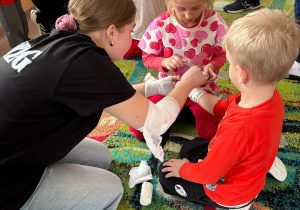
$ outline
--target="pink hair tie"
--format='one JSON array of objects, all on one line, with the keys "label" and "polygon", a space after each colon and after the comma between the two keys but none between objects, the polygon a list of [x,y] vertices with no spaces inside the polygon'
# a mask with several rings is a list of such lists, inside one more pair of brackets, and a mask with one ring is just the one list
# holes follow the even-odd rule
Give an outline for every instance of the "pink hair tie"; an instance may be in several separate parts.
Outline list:
[{"label": "pink hair tie", "polygon": [[64,15],[60,17],[56,20],[55,27],[57,29],[61,29],[73,31],[77,31],[77,27],[76,23],[71,15],[67,14],[65,15]]}]

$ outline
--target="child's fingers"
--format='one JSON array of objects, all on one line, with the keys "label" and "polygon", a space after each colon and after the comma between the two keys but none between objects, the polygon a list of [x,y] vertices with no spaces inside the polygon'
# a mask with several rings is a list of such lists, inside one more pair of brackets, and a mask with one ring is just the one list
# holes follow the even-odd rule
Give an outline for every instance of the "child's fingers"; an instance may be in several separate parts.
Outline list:
[{"label": "child's fingers", "polygon": [[172,169],[172,167],[166,167],[161,170],[163,173],[167,173],[165,177],[168,178],[174,176],[173,173],[174,173]]},{"label": "child's fingers", "polygon": [[172,56],[171,58],[173,62],[176,66],[178,68],[184,66],[182,65],[188,61],[185,59],[180,59],[180,58],[176,56]]},{"label": "child's fingers", "polygon": [[178,74],[179,75],[172,76],[172,81],[176,83],[181,80],[182,75]]},{"label": "child's fingers", "polygon": [[174,172],[169,172],[171,173],[166,174],[165,178],[168,178],[176,176],[172,173]]},{"label": "child's fingers", "polygon": [[175,159],[172,159],[168,160],[168,161],[163,163],[163,166],[171,166]]},{"label": "child's fingers", "polygon": [[189,61],[186,59],[181,59],[182,64],[183,63],[187,63]]},{"label": "child's fingers", "polygon": [[170,65],[168,65],[164,68],[166,68],[170,71],[174,71],[172,70],[176,68],[174,68]]},{"label": "child's fingers", "polygon": [[180,67],[182,67],[184,64],[185,63],[189,62],[185,59],[179,59],[179,58],[175,61],[177,61],[177,68]]},{"label": "child's fingers", "polygon": [[209,82],[212,82],[217,79],[217,75],[216,74],[213,70],[209,69]]},{"label": "child's fingers", "polygon": [[178,67],[180,67],[178,62],[179,61],[175,59],[171,59],[170,62],[170,66],[174,69]]},{"label": "child's fingers", "polygon": [[178,67],[178,60],[177,59],[179,58],[175,57],[171,57],[169,60],[168,64],[174,69]]},{"label": "child's fingers", "polygon": [[170,71],[172,71],[174,69],[179,68],[183,66],[183,63],[185,63],[188,61],[185,59],[180,59],[180,58],[176,56],[171,56],[173,57],[167,58],[164,62],[165,69],[166,68]]},{"label": "child's fingers", "polygon": [[216,74],[214,75],[211,77],[210,77],[208,81],[211,82],[215,81],[218,77]]}]

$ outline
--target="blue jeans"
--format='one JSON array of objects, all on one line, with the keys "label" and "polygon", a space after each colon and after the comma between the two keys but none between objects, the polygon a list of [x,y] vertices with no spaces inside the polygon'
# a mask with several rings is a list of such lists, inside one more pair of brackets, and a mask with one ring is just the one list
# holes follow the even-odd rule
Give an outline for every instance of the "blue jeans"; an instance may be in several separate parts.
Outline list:
[{"label": "blue jeans", "polygon": [[47,167],[38,185],[30,199],[25,203],[21,210],[34,209],[79,209],[77,210],[87,209],[91,210],[96,209],[116,209],[123,194],[123,189],[121,181],[116,175],[107,170],[110,166],[112,158],[110,151],[104,144],[91,139],[86,138],[76,146],[66,157],[54,164]]},{"label": "blue jeans", "polygon": [[[295,0],[294,7],[295,19],[300,26],[300,0]],[[300,63],[300,53],[299,53],[297,58],[296,59],[297,62]]]}]

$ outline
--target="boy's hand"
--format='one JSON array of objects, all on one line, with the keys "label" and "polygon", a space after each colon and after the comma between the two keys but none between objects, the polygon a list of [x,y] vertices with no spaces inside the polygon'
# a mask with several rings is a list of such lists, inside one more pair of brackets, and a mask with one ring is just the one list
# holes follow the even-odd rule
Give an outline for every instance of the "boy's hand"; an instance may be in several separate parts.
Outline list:
[{"label": "boy's hand", "polygon": [[217,76],[214,71],[214,67],[213,64],[208,64],[204,67],[203,72],[203,73],[207,78],[208,76],[207,84],[208,82],[208,84],[213,82],[213,81],[217,79]]},{"label": "boy's hand", "polygon": [[162,165],[165,166],[162,170],[162,172],[170,172],[165,176],[166,178],[173,177],[180,177],[179,172],[181,167],[184,163],[188,163],[189,161],[188,159],[184,158],[182,159],[171,159],[167,162],[166,162]]},{"label": "boy's hand", "polygon": [[175,56],[171,56],[173,57],[163,59],[162,64],[161,62],[162,67],[168,69],[170,71],[172,71],[177,68],[182,67],[184,63],[187,63],[187,60],[185,59],[181,59],[178,57],[174,55]]}]

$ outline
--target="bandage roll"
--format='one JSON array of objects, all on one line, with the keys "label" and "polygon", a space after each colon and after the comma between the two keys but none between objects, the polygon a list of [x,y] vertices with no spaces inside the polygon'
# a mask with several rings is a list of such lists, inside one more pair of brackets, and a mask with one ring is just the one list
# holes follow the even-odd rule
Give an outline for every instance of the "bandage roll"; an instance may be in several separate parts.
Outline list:
[{"label": "bandage roll", "polygon": [[150,204],[151,204],[152,199],[153,185],[149,182],[144,182],[142,185],[141,193],[140,198],[140,204],[144,206],[146,206]]}]

